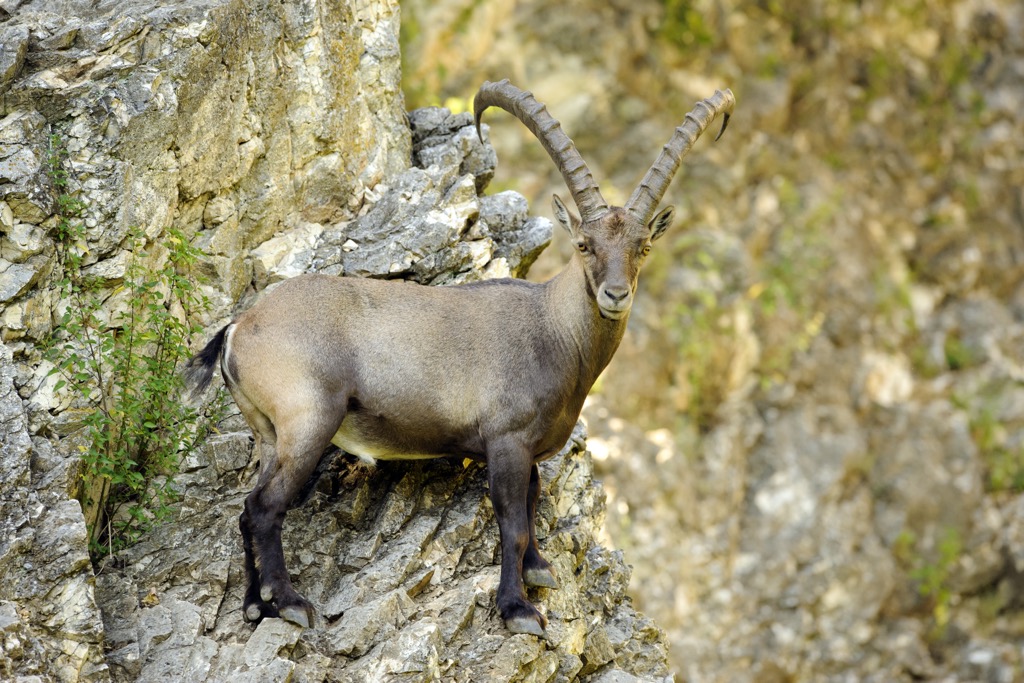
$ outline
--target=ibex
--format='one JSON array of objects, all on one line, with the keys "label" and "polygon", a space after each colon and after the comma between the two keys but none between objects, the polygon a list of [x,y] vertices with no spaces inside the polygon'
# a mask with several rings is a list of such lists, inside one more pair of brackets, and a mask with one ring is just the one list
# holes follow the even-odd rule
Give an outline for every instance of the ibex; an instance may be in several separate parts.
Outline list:
[{"label": "ibex", "polygon": [[557,587],[555,570],[541,555],[534,532],[540,484],[537,463],[557,453],[569,439],[588,392],[622,340],[641,268],[651,246],[672,222],[673,207],[654,213],[683,157],[716,116],[723,112],[722,136],[735,102],[730,90],[717,91],[690,111],[623,208],[607,205],[578,150],[541,103],[506,81],[484,84],[473,102],[478,136],[482,111],[495,105],[517,116],[537,137],[559,169],[581,214],[577,218],[556,195],[552,201],[556,218],[572,238],[576,251],[561,273],[542,284],[507,278],[447,287],[428,287],[412,283],[308,274],[284,282],[227,325],[190,361],[187,374],[197,393],[206,388],[218,361],[225,383],[254,434],[262,470],[239,519],[247,581],[242,614],[248,622],[278,616],[308,628],[314,607],[294,590],[285,566],[281,535],[284,514],[331,443],[365,460],[455,457],[484,460],[501,542],[501,568],[496,603],[509,631],[542,635],[548,621],[528,600],[523,585]]}]

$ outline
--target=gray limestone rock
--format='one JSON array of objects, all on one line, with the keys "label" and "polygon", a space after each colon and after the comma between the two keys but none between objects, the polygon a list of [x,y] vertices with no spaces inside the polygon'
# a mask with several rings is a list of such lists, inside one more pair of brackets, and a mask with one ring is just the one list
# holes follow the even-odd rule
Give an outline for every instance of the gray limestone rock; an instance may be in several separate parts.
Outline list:
[{"label": "gray limestone rock", "polygon": [[45,130],[46,118],[38,112],[28,108],[0,112],[0,193],[12,218],[22,222],[37,225],[55,210],[55,198],[49,177],[43,172],[48,153],[48,144]]},{"label": "gray limestone rock", "polygon": [[366,205],[355,220],[325,230],[313,253],[311,268],[325,273],[387,278],[401,277],[429,284],[450,284],[488,277],[525,274],[540,253],[551,241],[551,224],[545,219],[527,217],[526,201],[517,193],[506,192],[491,196],[479,196],[494,171],[494,150],[477,138],[469,115],[452,116],[446,109],[425,108],[410,113],[415,166],[401,174]]},{"label": "gray limestone rock", "polygon": [[[340,454],[328,455],[310,499],[289,513],[284,530],[286,558],[297,586],[319,610],[313,627],[307,631],[271,618],[254,630],[241,620],[241,550],[235,522],[254,471],[240,481],[214,477],[206,484],[219,490],[217,497],[110,560],[101,571],[98,595],[110,644],[118,656],[107,658],[115,681],[149,680],[186,675],[205,681],[280,680],[299,670],[311,680],[545,680],[559,672],[585,675],[619,672],[642,680],[660,680],[667,672],[660,630],[632,610],[624,596],[630,572],[621,555],[597,545],[604,503],[588,455],[575,445],[542,466],[543,493],[539,516],[543,552],[558,568],[563,586],[558,590],[535,589],[530,596],[546,610],[551,623],[545,638],[508,634],[496,612],[494,597],[498,579],[497,530],[486,494],[485,471],[480,465],[446,461],[422,463],[383,463],[374,469]],[[354,504],[365,488],[373,492],[368,505]],[[366,558],[361,563],[343,559],[355,549]],[[217,459],[211,455],[196,459],[215,470]]]},{"label": "gray limestone rock", "polygon": [[[103,3],[0,0],[0,334],[14,357],[0,385],[0,679],[22,680],[364,681],[369,680],[657,680],[666,675],[660,633],[622,598],[631,561],[635,600],[669,630],[680,674],[690,681],[1015,680],[1020,677],[1024,562],[1024,287],[1021,283],[1023,14],[1013,0],[941,3],[818,3],[795,16],[772,3],[706,2],[690,42],[664,61],[664,3],[582,3],[571,13],[548,2],[402,2],[407,18],[470,22],[472,32],[423,22],[417,39],[442,57],[410,60],[414,85],[447,72],[460,98],[486,75],[525,74],[573,135],[610,199],[627,193],[693,99],[728,84],[740,98],[734,122],[720,144],[702,139],[664,200],[678,207],[679,223],[655,247],[625,342],[591,406],[594,458],[609,490],[609,534],[625,547],[621,556],[594,541],[603,503],[580,454],[546,463],[541,545],[559,570],[562,589],[531,594],[552,620],[546,637],[508,636],[494,612],[496,534],[480,470],[455,463],[391,464],[374,471],[334,457],[289,520],[285,543],[298,584],[316,601],[320,621],[306,633],[271,619],[254,631],[242,625],[237,515],[254,473],[248,433],[236,423],[185,458],[178,517],[146,543],[121,555],[94,578],[99,627],[73,494],[79,478],[69,434],[82,416],[66,409],[37,353],[61,306],[53,291],[54,190],[44,172],[50,131],[65,138],[77,193],[87,201],[87,266],[113,288],[124,268],[124,235],[135,226],[156,243],[174,226],[208,250],[214,318],[225,319],[251,291],[306,270],[444,284],[524,273],[552,232],[517,193],[481,194],[495,174],[494,150],[480,141],[468,115],[430,107],[403,116],[398,74],[398,11],[392,1]],[[544,204],[562,182],[534,141],[516,151],[520,122],[495,115],[505,177]],[[715,406],[697,431],[690,411],[705,399]],[[832,256],[823,270],[808,266],[807,254]],[[643,428],[614,418],[628,410]]]},{"label": "gray limestone rock", "polygon": [[7,85],[17,77],[23,65],[29,42],[29,29],[25,26],[14,25],[0,28],[0,94],[2,94]]},{"label": "gray limestone rock", "polygon": [[2,673],[7,678],[34,675],[46,676],[44,680],[77,681],[108,681],[108,668],[103,653],[103,629],[93,590],[93,575],[87,551],[85,521],[77,501],[67,499],[66,494],[41,485],[32,464],[33,446],[27,430],[28,422],[22,402],[14,386],[11,350],[0,346],[0,519],[0,593],[6,602],[0,603],[0,623],[4,633],[5,658]]},{"label": "gray limestone rock", "polygon": [[[317,622],[307,631],[273,618],[252,629],[240,617],[242,570],[237,519],[258,470],[248,432],[235,415],[200,447],[182,455],[174,519],[93,571],[80,504],[76,432],[86,412],[62,395],[38,347],[68,304],[59,300],[55,237],[61,193],[82,200],[85,238],[75,245],[85,273],[104,291],[106,317],[124,302],[118,289],[132,258],[125,237],[140,232],[156,252],[173,227],[210,254],[200,267],[209,278],[214,320],[224,318],[247,293],[307,270],[448,284],[524,273],[551,238],[550,222],[529,216],[525,199],[511,191],[483,197],[496,165],[494,149],[477,136],[470,117],[431,107],[404,115],[399,87],[398,8],[394,0],[285,3],[218,1],[102,5],[33,0],[0,5],[19,11],[5,27],[0,72],[0,309],[5,345],[0,362],[0,634],[5,656],[0,678],[30,681],[189,681],[542,680],[617,672],[652,680],[668,673],[660,632],[633,611],[625,594],[629,571],[622,556],[599,547],[603,500],[579,431],[565,453],[545,464],[539,534],[563,581],[560,591],[532,591],[552,622],[545,639],[509,635],[495,609],[498,535],[481,467],[458,462],[396,463],[373,469],[331,454],[286,523],[285,546],[297,586],[318,606]],[[63,153],[69,183],[55,188],[46,170],[48,160]]]}]

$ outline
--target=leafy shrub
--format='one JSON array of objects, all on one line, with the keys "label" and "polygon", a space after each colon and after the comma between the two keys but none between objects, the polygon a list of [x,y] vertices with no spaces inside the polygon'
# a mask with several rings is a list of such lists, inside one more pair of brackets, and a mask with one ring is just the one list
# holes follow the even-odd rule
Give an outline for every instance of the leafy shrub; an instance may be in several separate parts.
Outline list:
[{"label": "leafy shrub", "polygon": [[201,254],[178,230],[170,229],[162,243],[147,251],[145,235],[133,230],[127,239],[131,256],[122,279],[111,291],[110,284],[88,276],[81,269],[86,248],[86,229],[81,219],[87,205],[70,193],[59,138],[52,138],[48,172],[58,193],[58,220],[54,235],[63,276],[57,283],[65,309],[44,353],[55,366],[51,373],[61,375],[55,389],[68,391],[85,411],[80,442],[83,485],[79,494],[89,529],[90,547],[95,560],[137,541],[141,535],[169,514],[177,494],[173,479],[179,468],[179,453],[195,446],[215,421],[224,404],[219,402],[205,412],[182,400],[184,384],[178,367],[189,358],[191,338],[201,330],[194,320],[211,305],[200,292],[192,268]]}]

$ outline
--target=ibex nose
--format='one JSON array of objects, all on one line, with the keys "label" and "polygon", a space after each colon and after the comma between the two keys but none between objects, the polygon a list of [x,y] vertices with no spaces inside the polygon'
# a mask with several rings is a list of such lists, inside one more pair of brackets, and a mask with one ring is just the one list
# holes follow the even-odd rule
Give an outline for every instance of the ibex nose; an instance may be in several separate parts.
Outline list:
[{"label": "ibex nose", "polygon": [[605,295],[614,303],[619,303],[628,297],[630,293],[629,287],[606,287],[604,291]]}]

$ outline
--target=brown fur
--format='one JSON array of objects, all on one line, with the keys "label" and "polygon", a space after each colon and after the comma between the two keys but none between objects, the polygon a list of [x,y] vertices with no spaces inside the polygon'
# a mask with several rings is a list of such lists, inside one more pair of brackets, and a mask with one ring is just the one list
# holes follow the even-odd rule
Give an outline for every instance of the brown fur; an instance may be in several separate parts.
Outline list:
[{"label": "brown fur", "polygon": [[291,588],[279,543],[283,515],[331,441],[365,458],[466,457],[486,460],[503,542],[503,568],[498,607],[517,630],[541,628],[546,620],[525,598],[523,579],[554,584],[553,570],[538,552],[533,526],[538,489],[536,462],[557,453],[569,438],[589,390],[614,353],[625,331],[628,309],[609,319],[597,304],[598,293],[609,282],[621,283],[632,296],[650,231],[620,210],[608,215],[606,225],[566,225],[577,239],[588,241],[587,253],[577,253],[562,272],[544,285],[506,279],[453,287],[427,287],[405,282],[306,275],[282,283],[229,325],[196,358],[193,370],[201,381],[220,357],[227,386],[258,440],[262,473],[240,519],[249,581],[244,614],[252,621],[275,614],[306,624],[312,615],[311,605]]},{"label": "brown fur", "polygon": [[[329,442],[367,459],[460,456],[485,460],[501,541],[501,572],[496,604],[511,631],[542,634],[547,619],[525,598],[524,583],[555,587],[554,568],[540,555],[533,527],[540,486],[537,462],[558,452],[569,439],[586,396],[622,340],[642,264],[651,245],[672,221],[671,206],[652,218],[646,205],[658,200],[672,175],[667,171],[647,174],[640,209],[607,207],[573,146],[533,98],[505,82],[482,87],[484,106],[497,105],[514,112],[537,132],[566,178],[575,200],[588,207],[581,221],[555,197],[555,215],[578,249],[561,273],[543,285],[506,279],[453,287],[428,287],[402,282],[306,275],[284,282],[226,327],[189,363],[188,377],[199,389],[207,385],[218,361],[230,392],[254,432],[262,471],[240,518],[247,582],[243,613],[249,622],[276,615],[307,626],[313,617],[313,606],[293,589],[284,561],[280,532],[286,510],[311,475]],[[673,149],[688,147],[717,111],[705,104],[698,117],[691,112],[657,162],[673,173],[679,156]],[[716,93],[721,106],[731,110],[731,94]]]}]

